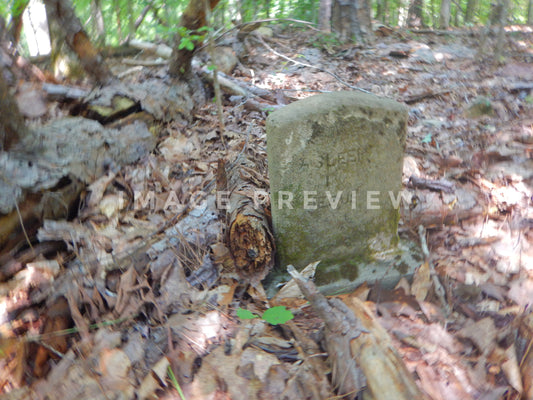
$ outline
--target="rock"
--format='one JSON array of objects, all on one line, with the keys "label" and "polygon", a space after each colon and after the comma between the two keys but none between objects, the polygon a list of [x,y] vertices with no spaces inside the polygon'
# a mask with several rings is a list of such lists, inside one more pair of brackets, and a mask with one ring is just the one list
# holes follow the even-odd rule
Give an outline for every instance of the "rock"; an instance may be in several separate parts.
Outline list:
[{"label": "rock", "polygon": [[412,52],[412,48],[409,44],[403,43],[396,43],[391,45],[379,44],[375,46],[378,50],[378,55],[384,57],[390,55],[398,55],[403,54],[407,56]]},{"label": "rock", "polygon": [[458,44],[451,44],[445,45],[437,46],[433,52],[440,56],[436,58],[440,61],[442,59],[450,60],[469,59],[474,59],[476,54],[477,50]]},{"label": "rock", "polygon": [[48,110],[46,104],[42,95],[40,91],[31,88],[31,86],[27,84],[23,84],[19,90],[19,92],[16,97],[17,104],[20,111],[23,116],[30,118],[37,118],[42,116],[46,114]]},{"label": "rock", "polygon": [[392,100],[357,92],[338,92],[314,96],[291,104],[271,114],[267,120],[267,140],[273,226],[278,250],[278,263],[283,271],[289,263],[301,270],[310,263],[320,260],[315,281],[323,290],[330,291],[348,289],[365,280],[380,279],[392,269],[389,262],[379,263],[395,253],[398,240],[397,230],[399,218],[398,202],[400,189],[408,113],[404,106]]},{"label": "rock", "polygon": [[265,26],[261,26],[254,31],[257,35],[265,37],[269,37],[269,38],[273,37],[273,32],[271,28]]},{"label": "rock", "polygon": [[424,46],[426,47],[421,47],[416,50],[413,54],[413,58],[418,61],[429,64],[433,64],[437,61],[433,52],[429,47],[430,46]]},{"label": "rock", "polygon": [[216,60],[216,64],[219,71],[225,74],[230,75],[238,63],[238,59],[235,53],[231,47],[221,46],[215,49]]}]

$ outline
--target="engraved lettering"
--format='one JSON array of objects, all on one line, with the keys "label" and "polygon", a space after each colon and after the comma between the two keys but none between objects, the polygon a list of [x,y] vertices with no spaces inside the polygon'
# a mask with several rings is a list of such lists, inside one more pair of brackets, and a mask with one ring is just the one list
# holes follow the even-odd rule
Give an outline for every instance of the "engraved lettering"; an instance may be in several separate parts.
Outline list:
[{"label": "engraved lettering", "polygon": [[317,195],[317,191],[305,191],[303,192],[304,196],[304,201],[303,208],[307,210],[309,209],[313,209],[313,210],[317,209],[317,201],[316,197],[312,197],[310,196],[315,196]]},{"label": "engraved lettering", "polygon": [[292,192],[284,191],[279,191],[278,194],[278,209],[283,209],[283,206],[286,205],[288,209],[293,209],[292,202],[293,198],[293,194]]},{"label": "engraved lettering", "polygon": [[333,201],[331,193],[330,191],[326,191],[326,196],[330,205],[331,209],[337,209],[337,207],[341,198],[341,196],[343,192],[342,191],[338,191],[334,200]]},{"label": "engraved lettering", "polygon": [[[379,196],[380,192],[378,191],[368,191],[367,194],[367,210],[375,210],[380,209],[379,202],[379,198],[373,197],[374,196]],[[377,202],[379,204],[373,204]]]}]

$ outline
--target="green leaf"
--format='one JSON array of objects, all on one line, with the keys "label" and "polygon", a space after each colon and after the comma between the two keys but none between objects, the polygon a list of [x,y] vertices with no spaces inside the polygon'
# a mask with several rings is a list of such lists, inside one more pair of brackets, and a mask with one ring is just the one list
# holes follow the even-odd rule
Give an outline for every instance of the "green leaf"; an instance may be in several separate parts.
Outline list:
[{"label": "green leaf", "polygon": [[432,141],[432,135],[433,134],[429,133],[420,141],[423,143],[431,143]]},{"label": "green leaf", "polygon": [[179,44],[178,49],[180,50],[184,48],[190,51],[192,51],[194,48],[194,44],[189,38],[183,37],[185,38],[182,38]]},{"label": "green leaf", "polygon": [[283,324],[290,320],[291,320],[295,317],[290,310],[287,310],[285,306],[277,306],[269,309],[264,312],[262,319],[273,325]]},{"label": "green leaf", "polygon": [[248,310],[240,308],[238,308],[237,311],[237,315],[239,318],[244,320],[257,318],[258,316],[254,314]]}]

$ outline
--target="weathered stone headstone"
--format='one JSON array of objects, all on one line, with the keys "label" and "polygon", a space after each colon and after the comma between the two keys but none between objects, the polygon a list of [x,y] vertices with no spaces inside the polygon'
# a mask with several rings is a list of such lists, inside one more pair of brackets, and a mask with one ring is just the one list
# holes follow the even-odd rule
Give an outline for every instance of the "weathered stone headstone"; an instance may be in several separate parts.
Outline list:
[{"label": "weathered stone headstone", "polygon": [[317,95],[291,104],[271,114],[267,120],[267,141],[273,225],[278,250],[278,264],[284,269],[289,263],[300,269],[312,262],[320,260],[315,282],[327,291],[348,289],[365,280],[375,280],[407,272],[393,262],[397,252],[400,191],[408,112],[406,107],[392,100],[357,92],[338,92]]}]

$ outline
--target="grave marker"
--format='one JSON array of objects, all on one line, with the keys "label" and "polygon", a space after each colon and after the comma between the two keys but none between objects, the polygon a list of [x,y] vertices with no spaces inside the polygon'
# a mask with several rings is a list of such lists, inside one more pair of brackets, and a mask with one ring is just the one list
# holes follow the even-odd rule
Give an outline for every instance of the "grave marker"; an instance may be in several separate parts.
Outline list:
[{"label": "grave marker", "polygon": [[[386,273],[385,269],[398,258],[398,237],[397,233],[402,171],[408,113],[406,107],[392,100],[358,92],[336,92],[317,95],[291,104],[271,114],[267,120],[267,141],[273,225],[277,243],[278,263],[284,271],[289,263],[300,269],[312,262],[321,260],[317,270],[316,283],[329,291],[353,287],[357,281],[380,279]],[[393,265],[392,277],[408,271],[402,267]]]}]

